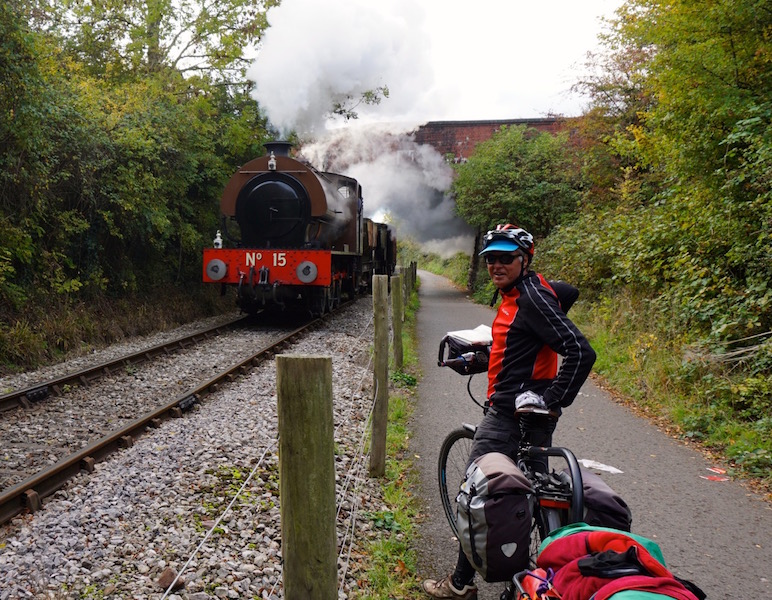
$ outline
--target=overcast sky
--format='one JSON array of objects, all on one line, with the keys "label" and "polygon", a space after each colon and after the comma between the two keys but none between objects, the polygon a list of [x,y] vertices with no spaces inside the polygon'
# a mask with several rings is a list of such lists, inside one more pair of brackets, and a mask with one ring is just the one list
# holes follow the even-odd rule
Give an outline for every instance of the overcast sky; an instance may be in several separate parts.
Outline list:
[{"label": "overcast sky", "polygon": [[587,51],[597,48],[597,36],[602,27],[601,17],[612,17],[621,0],[480,0],[476,2],[462,2],[458,0],[420,0],[426,11],[424,27],[431,42],[430,63],[435,75],[436,84],[447,104],[440,109],[451,119],[539,117],[551,112],[573,116],[580,115],[584,102],[569,90],[584,62]]},{"label": "overcast sky", "polygon": [[602,28],[601,17],[611,17],[622,0],[480,0],[473,2],[457,0],[283,0],[280,6],[268,11],[269,29],[249,75],[257,84],[256,98],[278,128],[323,128],[323,116],[335,94],[357,95],[362,90],[387,85],[391,96],[377,107],[362,107],[359,111],[362,119],[419,121],[436,120],[525,118],[557,113],[571,116],[581,114],[585,100],[569,92],[583,64],[587,52],[597,47],[597,36]]},{"label": "overcast sky", "polygon": [[[452,170],[432,147],[416,145],[410,133],[429,120],[491,120],[581,114],[585,100],[569,93],[588,52],[596,47],[602,16],[611,17],[622,0],[478,0],[469,2],[457,0],[282,0],[281,5],[268,11],[269,26],[248,76],[255,84],[254,97],[282,137],[294,130],[306,141],[300,152],[318,168],[347,174],[360,180],[365,190],[365,215],[380,220],[387,218],[398,229],[398,237],[409,236],[442,255],[472,250],[473,232],[455,215],[453,199],[447,194],[452,178]],[[334,101],[386,85],[390,95],[377,106],[359,106],[357,121],[329,121],[329,111]]]}]

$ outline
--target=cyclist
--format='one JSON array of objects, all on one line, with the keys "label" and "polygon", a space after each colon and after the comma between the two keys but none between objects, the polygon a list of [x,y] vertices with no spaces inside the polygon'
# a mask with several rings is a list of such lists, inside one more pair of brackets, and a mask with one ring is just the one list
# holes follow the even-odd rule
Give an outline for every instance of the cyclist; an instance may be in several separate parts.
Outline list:
[{"label": "cyclist", "polygon": [[[477,428],[468,463],[489,452],[501,452],[516,460],[520,440],[525,434],[532,445],[549,446],[561,410],[572,403],[591,370],[596,355],[586,338],[566,315],[555,290],[542,275],[530,270],[534,247],[532,234],[507,223],[486,234],[480,255],[484,257],[491,278],[502,299],[492,326],[493,341],[489,360],[486,414]],[[428,579],[422,583],[427,594],[434,598],[473,600],[477,599],[477,589],[474,583],[475,570],[460,547],[455,572],[440,580]],[[516,418],[515,411],[529,407],[548,409],[552,416],[548,418]],[[578,292],[566,284],[556,284],[571,304]],[[558,354],[564,358],[558,367]],[[547,465],[535,465],[545,471]]]}]

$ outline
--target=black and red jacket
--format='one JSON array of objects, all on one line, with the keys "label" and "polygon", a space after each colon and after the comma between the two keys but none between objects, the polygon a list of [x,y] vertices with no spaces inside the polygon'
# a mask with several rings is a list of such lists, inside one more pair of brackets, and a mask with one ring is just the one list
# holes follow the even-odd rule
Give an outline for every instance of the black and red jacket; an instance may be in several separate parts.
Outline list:
[{"label": "black and red jacket", "polygon": [[[488,405],[512,415],[515,405],[515,397],[524,391],[531,390],[543,396],[548,407],[557,410],[572,403],[591,370],[596,354],[585,337],[566,316],[552,287],[542,275],[528,271],[510,290],[501,290],[502,301],[492,326],[493,343],[491,347],[488,375]],[[558,369],[558,354],[564,358]]]}]

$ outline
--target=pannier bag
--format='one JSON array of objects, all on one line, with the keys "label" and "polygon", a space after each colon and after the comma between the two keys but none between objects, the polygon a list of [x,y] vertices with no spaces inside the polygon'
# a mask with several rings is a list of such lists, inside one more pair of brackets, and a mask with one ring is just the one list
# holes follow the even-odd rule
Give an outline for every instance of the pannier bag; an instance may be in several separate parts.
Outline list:
[{"label": "pannier bag", "polygon": [[457,498],[457,520],[459,541],[465,554],[478,573],[488,582],[506,581],[511,579],[514,574],[527,568],[529,559],[529,545],[531,522],[531,512],[529,497],[532,491],[528,480],[515,463],[506,455],[493,452],[479,457],[468,468]]},{"label": "pannier bag", "polygon": [[702,590],[691,582],[676,577],[667,569],[659,546],[651,540],[638,535],[611,528],[594,527],[581,523],[567,526],[557,530],[543,543],[537,562],[538,567],[547,571],[554,570],[552,584],[563,600],[667,600],[704,600],[706,596]]},{"label": "pannier bag", "polygon": [[472,330],[463,330],[448,332],[441,341],[439,347],[438,366],[448,366],[460,374],[471,375],[487,371],[492,335],[491,326],[481,325]]},{"label": "pannier bag", "polygon": [[584,503],[584,522],[590,525],[608,527],[630,532],[632,523],[632,514],[630,508],[621,496],[617,493],[598,475],[582,468],[581,470],[583,483]]}]

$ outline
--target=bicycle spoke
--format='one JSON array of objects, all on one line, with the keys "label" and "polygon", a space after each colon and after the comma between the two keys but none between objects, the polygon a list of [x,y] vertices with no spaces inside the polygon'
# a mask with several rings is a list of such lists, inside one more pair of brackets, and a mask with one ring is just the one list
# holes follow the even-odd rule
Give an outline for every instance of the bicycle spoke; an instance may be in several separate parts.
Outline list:
[{"label": "bicycle spoke", "polygon": [[465,475],[467,462],[472,446],[473,433],[467,429],[461,428],[450,433],[446,438],[441,448],[438,463],[438,474],[443,508],[454,535],[457,537],[458,533],[455,516],[456,512],[456,497]]}]

